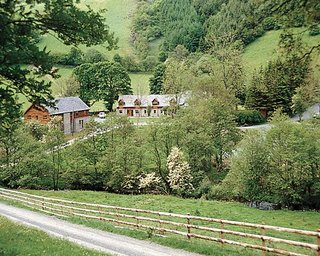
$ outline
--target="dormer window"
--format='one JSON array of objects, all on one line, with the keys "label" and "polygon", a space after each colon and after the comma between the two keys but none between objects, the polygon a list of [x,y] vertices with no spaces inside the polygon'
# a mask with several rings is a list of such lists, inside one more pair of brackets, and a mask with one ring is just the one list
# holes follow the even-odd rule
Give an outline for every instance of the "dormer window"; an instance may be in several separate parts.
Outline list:
[{"label": "dormer window", "polygon": [[137,98],[134,102],[135,107],[136,106],[140,106],[141,105],[141,101],[138,99]]},{"label": "dormer window", "polygon": [[152,101],[152,105],[159,105],[159,102],[156,98]]},{"label": "dormer window", "polygon": [[124,100],[122,99],[120,99],[118,103],[120,107],[121,106],[124,106],[125,104]]}]

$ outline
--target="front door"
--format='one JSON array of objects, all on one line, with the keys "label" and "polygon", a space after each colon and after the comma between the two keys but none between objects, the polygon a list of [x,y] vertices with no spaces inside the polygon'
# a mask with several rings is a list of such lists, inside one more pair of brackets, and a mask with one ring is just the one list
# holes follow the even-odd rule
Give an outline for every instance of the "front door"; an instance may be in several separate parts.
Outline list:
[{"label": "front door", "polygon": [[127,110],[127,115],[130,117],[134,116],[133,115],[133,110]]}]

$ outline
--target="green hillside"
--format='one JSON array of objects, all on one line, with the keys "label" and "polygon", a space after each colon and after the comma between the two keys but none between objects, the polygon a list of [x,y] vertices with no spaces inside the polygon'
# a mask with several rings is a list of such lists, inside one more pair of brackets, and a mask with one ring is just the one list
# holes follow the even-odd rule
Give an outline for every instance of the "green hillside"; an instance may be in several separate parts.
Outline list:
[{"label": "green hillside", "polygon": [[[99,10],[106,9],[107,11],[105,14],[106,22],[112,31],[119,40],[118,45],[119,48],[116,50],[109,51],[101,45],[102,46],[95,46],[94,48],[104,53],[110,60],[116,52],[122,55],[132,54],[133,50],[129,43],[130,33],[131,17],[135,10],[138,2],[137,0],[82,0],[80,6],[86,9],[85,5],[89,5],[95,10]],[[44,35],[39,45],[41,48],[46,46],[48,50],[54,53],[67,53],[71,47],[64,44],[53,36],[48,34],[49,35]],[[88,48],[84,46],[80,46],[80,50],[86,51]]]},{"label": "green hillside", "polygon": [[[260,68],[260,66],[266,65],[270,60],[275,59],[278,55],[277,50],[280,37],[282,30],[275,31],[270,31],[250,44],[246,47],[243,56],[243,61],[247,75],[250,77],[254,70]],[[308,32],[304,31],[302,38],[303,40],[308,46],[312,46],[320,43],[320,35],[316,36],[309,36]],[[306,29],[302,28],[297,28],[292,30],[296,33],[302,32]],[[319,58],[315,58],[314,66],[316,63],[320,64]],[[315,53],[313,57],[316,57]]]}]

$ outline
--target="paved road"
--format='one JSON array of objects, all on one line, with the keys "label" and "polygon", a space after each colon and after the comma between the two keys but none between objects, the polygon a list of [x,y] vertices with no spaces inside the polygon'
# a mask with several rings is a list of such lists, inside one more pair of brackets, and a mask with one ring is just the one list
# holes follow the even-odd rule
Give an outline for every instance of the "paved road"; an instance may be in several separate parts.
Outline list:
[{"label": "paved road", "polygon": [[48,216],[27,210],[18,208],[0,203],[0,214],[16,222],[31,226],[44,231],[49,234],[66,239],[91,249],[94,249],[114,255],[129,256],[170,256],[168,255],[177,256],[198,256],[195,254],[158,245],[148,241],[144,241],[131,238],[124,236],[106,232],[85,227],[80,225],[72,224],[54,217]]},{"label": "paved road", "polygon": [[[320,103],[319,103],[310,107],[304,112],[302,116],[302,120],[308,120],[312,118],[316,115],[320,115]],[[272,125],[268,123],[266,124],[250,126],[248,126],[238,127],[242,130],[253,129],[258,129],[264,131],[265,131],[271,128],[272,126]],[[291,120],[296,122],[299,121],[299,116],[295,116],[291,118]]]}]

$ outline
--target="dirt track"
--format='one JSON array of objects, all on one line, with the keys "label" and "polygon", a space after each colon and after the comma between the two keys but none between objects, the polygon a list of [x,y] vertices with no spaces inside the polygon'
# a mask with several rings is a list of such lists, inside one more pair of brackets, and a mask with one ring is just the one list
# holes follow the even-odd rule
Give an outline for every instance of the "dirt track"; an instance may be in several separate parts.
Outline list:
[{"label": "dirt track", "polygon": [[16,222],[37,228],[51,235],[66,239],[88,248],[97,250],[114,255],[131,256],[166,256],[170,255],[175,256],[196,256],[197,254],[188,253],[182,250],[178,250],[158,245],[151,242],[139,240],[116,234],[106,232],[70,223],[57,218],[26,210],[0,203],[0,214]]}]

